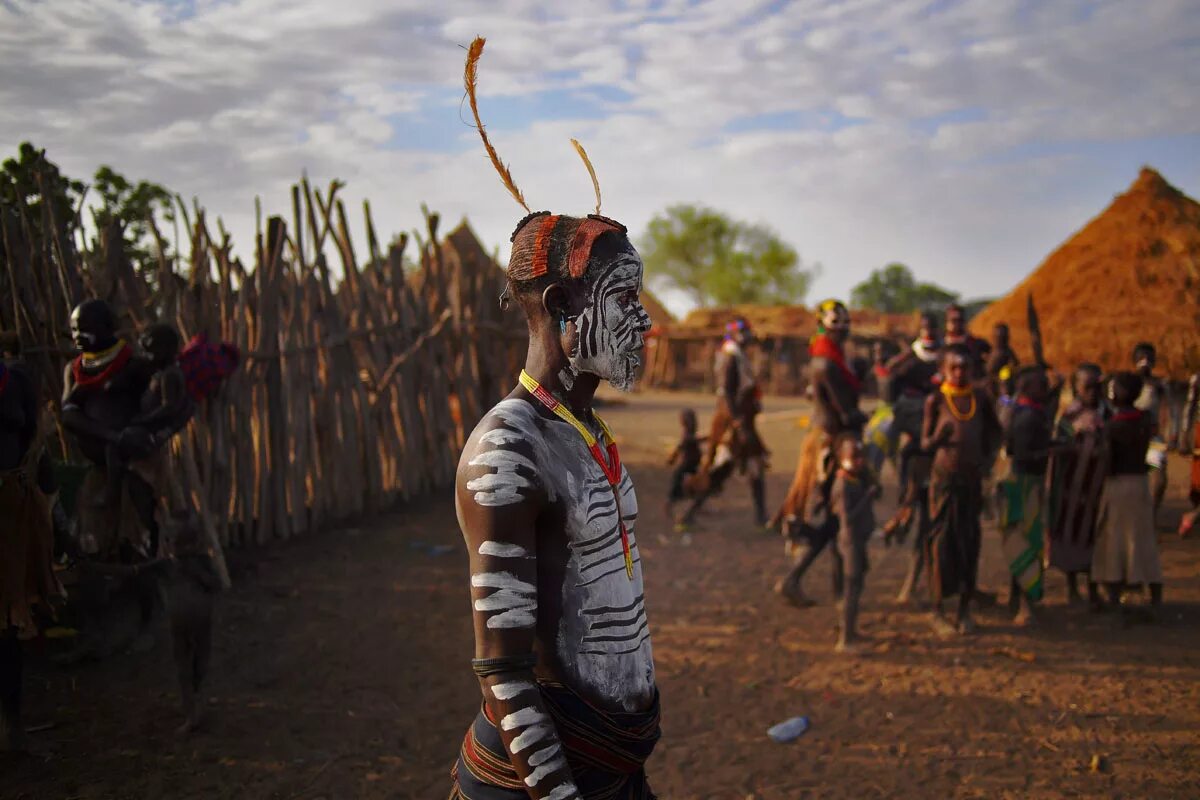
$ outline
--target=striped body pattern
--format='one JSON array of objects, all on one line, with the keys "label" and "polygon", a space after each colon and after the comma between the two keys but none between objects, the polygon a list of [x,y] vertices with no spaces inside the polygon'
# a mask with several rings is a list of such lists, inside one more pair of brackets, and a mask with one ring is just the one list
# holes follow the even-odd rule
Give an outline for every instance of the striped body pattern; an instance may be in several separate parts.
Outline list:
[{"label": "striped body pattern", "polygon": [[[543,417],[534,405],[520,398],[502,401],[481,421],[479,443],[469,460],[474,478],[468,485],[475,502],[488,506],[517,502],[538,492],[563,508],[568,552],[561,598],[562,614],[555,637],[554,647],[571,682],[585,687],[615,706],[635,710],[654,694],[654,672],[649,629],[643,598],[641,561],[636,538],[638,507],[632,479],[623,467],[615,492],[578,432],[560,419]],[[493,590],[489,596],[476,600],[476,610],[488,613],[488,627],[516,624],[533,627],[537,612],[536,597],[498,571],[473,574],[472,585]],[[499,542],[484,542],[479,553],[493,553],[497,570],[508,560],[532,557],[521,549]],[[633,561],[632,577],[626,571],[620,525],[623,518]]]},{"label": "striped body pattern", "polygon": [[589,274],[591,293],[590,302],[574,320],[577,334],[576,344],[570,359],[570,370],[576,374],[587,372],[606,380],[619,390],[629,391],[632,387],[641,358],[645,334],[651,329],[651,321],[638,296],[642,285],[643,267],[641,259],[632,245],[626,242],[624,251],[610,261],[594,266]]}]

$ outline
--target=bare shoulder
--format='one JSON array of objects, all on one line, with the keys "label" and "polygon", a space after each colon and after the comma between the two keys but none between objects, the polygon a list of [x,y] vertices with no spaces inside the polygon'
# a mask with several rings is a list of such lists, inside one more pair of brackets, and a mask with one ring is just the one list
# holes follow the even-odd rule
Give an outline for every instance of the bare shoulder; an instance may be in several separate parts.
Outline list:
[{"label": "bare shoulder", "polygon": [[460,488],[472,495],[478,505],[493,507],[514,504],[543,493],[544,445],[544,422],[531,403],[519,398],[509,398],[502,401],[485,414],[468,439],[458,464],[457,481]]}]

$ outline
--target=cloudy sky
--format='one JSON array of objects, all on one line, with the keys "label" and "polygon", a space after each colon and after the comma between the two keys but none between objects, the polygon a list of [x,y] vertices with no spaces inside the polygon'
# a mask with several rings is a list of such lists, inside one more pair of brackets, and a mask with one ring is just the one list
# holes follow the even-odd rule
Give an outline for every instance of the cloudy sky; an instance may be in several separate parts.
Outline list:
[{"label": "cloudy sky", "polygon": [[418,226],[422,201],[451,221],[467,215],[488,248],[504,245],[521,211],[506,194],[460,114],[463,49],[477,33],[489,37],[479,79],[483,119],[532,207],[581,214],[591,210],[591,186],[568,141],[581,138],[598,168],[606,211],[639,234],[652,214],[675,202],[699,202],[772,227],[823,271],[812,295],[843,295],[872,269],[894,260],[969,297],[1002,293],[1151,164],[1192,196],[1200,196],[1200,9],[1195,0],[634,0],[595,2],[356,0],[0,0],[0,156],[31,139],[72,176],[87,177],[103,162],[130,176],[158,180],[223,217],[242,253],[252,240],[255,194],[268,212],[288,212],[290,184],[305,170],[317,182],[343,178],[347,200],[370,199],[381,234]]}]

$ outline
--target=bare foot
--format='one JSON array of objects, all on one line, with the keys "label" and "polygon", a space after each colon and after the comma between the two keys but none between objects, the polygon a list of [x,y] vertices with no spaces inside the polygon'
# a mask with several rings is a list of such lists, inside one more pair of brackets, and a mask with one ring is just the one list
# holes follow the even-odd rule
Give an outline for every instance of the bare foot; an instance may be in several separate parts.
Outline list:
[{"label": "bare foot", "polygon": [[176,735],[185,736],[200,730],[203,722],[202,717],[198,710],[187,715],[185,720],[176,730]]},{"label": "bare foot", "polygon": [[861,637],[857,636],[853,636],[847,637],[843,636],[838,639],[834,649],[835,653],[842,654],[855,655],[860,654],[863,650],[865,643]]},{"label": "bare foot", "polygon": [[788,602],[792,605],[799,608],[808,608],[816,605],[815,601],[810,598],[799,588],[789,588],[785,580],[781,580],[776,584],[775,591]]},{"label": "bare foot", "polygon": [[1037,626],[1037,620],[1035,614],[1028,608],[1022,607],[1013,618],[1013,623],[1017,626],[1021,627],[1032,628]]},{"label": "bare foot", "polygon": [[935,613],[930,618],[930,623],[933,630],[939,637],[953,637],[956,633],[956,629],[954,625],[942,615]]},{"label": "bare foot", "polygon": [[959,618],[957,625],[957,632],[962,635],[968,635],[973,633],[977,630],[977,626],[974,620],[971,616],[967,615]]}]

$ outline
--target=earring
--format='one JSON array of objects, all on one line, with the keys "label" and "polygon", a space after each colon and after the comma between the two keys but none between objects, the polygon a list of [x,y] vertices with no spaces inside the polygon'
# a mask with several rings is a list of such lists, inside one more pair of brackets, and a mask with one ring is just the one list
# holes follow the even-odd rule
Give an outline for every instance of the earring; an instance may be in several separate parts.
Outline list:
[{"label": "earring", "polygon": [[565,317],[560,317],[559,320],[560,335],[565,335],[566,320]]}]

